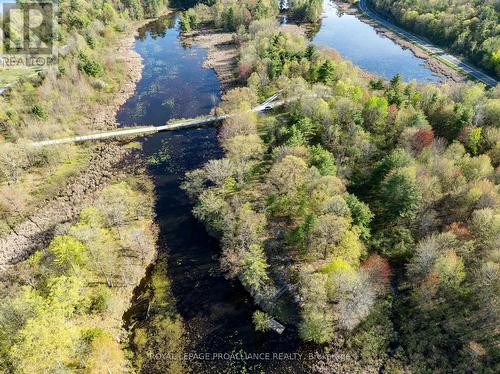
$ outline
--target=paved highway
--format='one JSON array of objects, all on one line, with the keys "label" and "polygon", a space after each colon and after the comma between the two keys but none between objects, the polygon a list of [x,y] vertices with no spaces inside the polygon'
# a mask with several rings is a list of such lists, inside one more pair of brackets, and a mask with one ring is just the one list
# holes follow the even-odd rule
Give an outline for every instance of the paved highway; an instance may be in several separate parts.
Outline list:
[{"label": "paved highway", "polygon": [[363,13],[380,24],[416,44],[431,55],[435,55],[449,64],[463,71],[473,77],[484,83],[488,86],[493,87],[497,85],[498,81],[492,77],[488,75],[476,68],[452,55],[448,54],[441,49],[435,46],[425,39],[414,35],[391,23],[373,11],[368,8],[366,0],[359,0],[359,7]]}]

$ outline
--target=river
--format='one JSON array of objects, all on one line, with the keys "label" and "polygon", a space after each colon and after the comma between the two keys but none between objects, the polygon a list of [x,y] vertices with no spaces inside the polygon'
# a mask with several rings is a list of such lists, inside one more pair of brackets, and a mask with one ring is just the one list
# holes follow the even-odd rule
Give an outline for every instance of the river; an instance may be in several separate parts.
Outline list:
[{"label": "river", "polygon": [[[185,173],[204,164],[209,159],[220,158],[222,154],[217,139],[216,129],[212,127],[160,133],[143,140],[144,153],[151,161],[150,172],[154,179],[157,197],[156,204],[157,222],[160,228],[159,251],[168,251],[168,273],[179,312],[183,319],[189,341],[188,352],[233,353],[267,352],[271,354],[281,352],[295,352],[299,349],[295,331],[290,327],[283,335],[255,333],[251,319],[255,308],[250,297],[238,281],[227,281],[218,269],[219,247],[217,241],[209,236],[203,227],[191,214],[192,204],[180,186]],[[192,117],[206,113],[220,101],[220,86],[214,71],[202,67],[207,51],[195,46],[188,48],[183,46],[179,39],[178,16],[171,16],[149,24],[142,29],[135,48],[144,60],[143,78],[138,82],[135,94],[126,102],[117,115],[118,122],[125,126],[144,124],[161,125],[171,118]],[[282,367],[277,361],[267,360],[244,361],[236,360],[194,360],[189,363],[195,373],[221,372],[229,367],[237,373],[244,367],[253,372],[260,370],[287,373],[292,366],[294,372],[301,373],[298,360]]]},{"label": "river", "polygon": [[312,40],[316,45],[334,48],[340,53],[342,57],[351,61],[356,65],[367,71],[377,74],[389,79],[400,73],[405,81],[415,80],[420,81],[436,82],[442,79],[434,74],[426,64],[424,59],[418,58],[408,49],[404,49],[395,42],[377,33],[372,26],[363,22],[354,15],[347,14],[340,12],[337,4],[330,0],[324,0],[321,23],[318,32],[313,36]]},{"label": "river", "polygon": [[[279,354],[296,353],[306,354],[308,347],[299,341],[295,328],[289,325],[283,334],[254,332],[251,318],[256,307],[239,282],[225,279],[218,268],[220,248],[217,241],[209,236],[201,224],[191,215],[192,204],[179,186],[186,172],[202,165],[210,159],[221,157],[222,152],[218,144],[216,127],[201,128],[155,134],[142,140],[145,156],[151,161],[149,169],[154,180],[157,198],[156,203],[157,222],[160,229],[159,250],[168,252],[168,275],[171,281],[178,311],[184,320],[188,352],[229,354],[242,353],[263,353],[257,360],[240,360],[238,356],[231,360],[192,360],[188,363],[194,373],[240,373],[245,368],[245,372],[286,373],[299,373],[306,372],[297,356],[282,356],[283,360],[271,359]],[[179,39],[178,15],[171,15],[149,24],[141,29],[135,45],[136,50],[144,59],[144,71],[134,94],[122,107],[117,115],[117,119],[121,126],[147,125],[161,125],[171,118],[186,118],[208,113],[220,100],[220,85],[213,70],[202,68],[207,51],[195,46],[185,47]],[[323,19],[322,28],[316,36],[315,41],[323,40],[323,28],[333,27],[328,23],[338,18]],[[426,76],[412,76],[407,72],[405,78],[427,80]],[[368,25],[351,22],[351,28],[358,27],[365,29]],[[399,59],[392,68],[395,73],[401,67]],[[144,318],[140,311],[131,318],[139,319]],[[408,52],[398,48],[402,57]],[[393,74],[384,66],[385,74]]]}]

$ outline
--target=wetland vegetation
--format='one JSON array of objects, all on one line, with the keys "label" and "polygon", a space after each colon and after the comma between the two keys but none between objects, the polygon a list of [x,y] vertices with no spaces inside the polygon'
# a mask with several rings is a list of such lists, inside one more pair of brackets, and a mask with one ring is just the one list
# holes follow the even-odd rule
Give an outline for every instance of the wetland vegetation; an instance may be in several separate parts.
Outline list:
[{"label": "wetland vegetation", "polygon": [[[386,45],[380,51],[397,54],[392,67],[374,64],[370,75],[363,71],[363,62],[311,41],[299,24],[317,22],[324,9],[318,0],[288,1],[287,14],[300,26],[279,24],[280,3],[272,0],[160,1],[60,1],[58,38],[71,47],[58,63],[36,77],[22,79],[0,98],[0,242],[1,248],[0,371],[18,373],[75,372],[317,373],[372,372],[403,373],[498,371],[499,234],[500,91],[475,83],[429,82],[432,73],[421,66],[388,76],[406,56],[407,51]],[[215,105],[217,113],[232,115],[219,126],[157,134],[141,140],[33,148],[29,141],[121,126],[160,125],[169,120],[208,114]],[[234,80],[239,86],[222,92],[215,71],[203,68],[208,52],[180,36],[201,30],[233,33],[226,47],[236,49]],[[286,104],[259,116],[248,110],[277,92]],[[225,353],[229,358],[181,359],[200,352]],[[250,355],[266,352],[278,359],[254,360]],[[491,17],[478,17],[478,25],[490,30]],[[350,28],[368,36],[370,31],[351,21]],[[272,329],[277,321],[286,326],[282,335]],[[338,38],[323,34],[322,40],[341,44]],[[182,12],[169,11],[165,6],[190,8]],[[139,29],[133,50],[132,26]]]}]

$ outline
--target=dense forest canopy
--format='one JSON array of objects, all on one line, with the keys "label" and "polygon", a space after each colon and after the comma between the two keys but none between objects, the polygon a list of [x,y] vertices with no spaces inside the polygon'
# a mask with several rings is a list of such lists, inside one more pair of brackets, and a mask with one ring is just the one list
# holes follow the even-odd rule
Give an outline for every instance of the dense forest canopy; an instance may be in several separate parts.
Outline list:
[{"label": "dense forest canopy", "polygon": [[[280,1],[276,0],[246,0],[242,1],[230,0],[212,0],[208,1],[200,1],[195,7],[190,9],[183,14],[181,21],[182,30],[187,32],[198,26],[200,22],[212,22],[215,27],[230,31],[236,31],[240,30],[244,32],[253,21],[258,20],[274,18],[279,14],[282,5]],[[288,5],[287,12],[295,21],[302,22],[318,22],[321,16],[323,0],[289,0]]]},{"label": "dense forest canopy", "polygon": [[370,4],[378,11],[388,14],[406,28],[426,37],[439,44],[450,49],[454,52],[467,57],[482,67],[495,74],[497,78],[500,77],[500,3],[496,0],[435,0],[431,1],[425,0],[369,0]]},{"label": "dense forest canopy", "polygon": [[291,16],[295,19],[301,21],[312,22],[316,22],[320,20],[322,10],[323,0],[289,0],[288,3],[288,10]]},{"label": "dense forest canopy", "polygon": [[[264,330],[270,317],[298,325],[300,338],[348,352],[357,358],[343,366],[331,361],[317,363],[318,372],[373,370],[378,365],[397,372],[496,372],[499,355],[495,328],[498,324],[500,272],[497,253],[500,231],[498,176],[500,161],[500,95],[497,87],[487,92],[482,84],[434,84],[404,83],[399,75],[388,81],[366,79],[359,70],[330,50],[318,50],[296,30],[279,27],[273,19],[262,19],[238,29],[240,79],[247,85],[227,92],[218,111],[235,114],[223,124],[219,137],[226,156],[188,174],[184,187],[197,203],[192,213],[207,225],[208,230],[221,239],[223,250],[221,265],[228,277],[238,277],[264,311],[254,314],[256,329]],[[245,111],[277,91],[294,100],[283,109],[260,117]],[[289,296],[275,300],[276,292],[286,286]]]},{"label": "dense forest canopy", "polygon": [[[277,0],[217,0],[197,4],[182,15],[181,26],[186,32],[203,24],[232,31],[239,50],[238,75],[241,86],[225,93],[218,112],[232,114],[218,132],[224,155],[187,174],[183,187],[196,204],[192,212],[222,244],[221,267],[226,275],[240,280],[262,310],[254,314],[256,330],[267,330],[270,317],[297,327],[300,338],[330,352],[348,354],[349,360],[335,359],[317,360],[314,372],[392,372],[396,373],[499,372],[500,356],[498,342],[500,274],[499,253],[500,231],[499,192],[500,170],[500,88],[486,89],[482,84],[442,84],[404,83],[399,75],[388,81],[367,76],[332,50],[315,48],[298,27],[278,25],[275,18],[279,10]],[[143,195],[152,188],[146,180],[131,178],[126,181],[114,181],[78,214],[76,221],[59,227],[49,245],[23,262],[0,295],[0,371],[20,373],[47,372],[66,370],[122,372],[142,365],[141,356],[130,359],[119,343],[121,331],[113,326],[123,313],[122,289],[139,276],[153,249],[156,232],[151,220],[152,201]],[[47,201],[58,195],[63,181],[91,164],[94,148],[68,145],[48,149],[28,147],[26,141],[88,130],[82,122],[98,103],[106,102],[126,80],[123,63],[109,49],[133,21],[160,14],[164,2],[131,0],[123,1],[60,1],[59,41],[71,47],[56,66],[34,80],[24,80],[0,100],[0,237],[7,234]],[[437,30],[430,36],[463,44],[470,55],[491,69],[498,69],[497,3],[490,1],[375,2],[404,22],[403,9],[414,7],[407,19],[423,19],[412,26]],[[174,352],[183,330],[168,304],[168,282],[155,272],[152,284],[156,299],[151,308],[156,313],[151,329],[138,329],[133,339],[139,354],[160,347]],[[258,117],[250,109],[276,92],[289,101],[281,108]],[[291,1],[292,11],[305,20],[315,20],[318,1]],[[147,370],[180,372],[183,368],[157,361],[146,363]]]}]

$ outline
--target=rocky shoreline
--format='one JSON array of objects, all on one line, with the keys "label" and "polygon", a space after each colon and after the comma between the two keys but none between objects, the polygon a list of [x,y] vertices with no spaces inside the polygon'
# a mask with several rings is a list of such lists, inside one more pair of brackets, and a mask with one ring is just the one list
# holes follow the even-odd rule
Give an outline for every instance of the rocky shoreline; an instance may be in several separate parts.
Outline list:
[{"label": "rocky shoreline", "polygon": [[91,159],[87,168],[77,175],[69,179],[56,197],[50,201],[46,201],[37,211],[20,224],[15,227],[10,234],[0,239],[0,272],[27,258],[36,250],[47,246],[54,235],[57,225],[72,221],[83,207],[91,202],[96,192],[105,187],[112,179],[117,177],[121,168],[130,162],[125,162],[126,156],[131,157],[130,150],[125,149],[117,143],[105,144],[98,144],[93,146]]},{"label": "rocky shoreline", "polygon": [[119,125],[116,121],[116,115],[121,106],[132,96],[135,90],[137,82],[141,79],[143,70],[143,59],[133,48],[139,28],[152,20],[144,20],[135,24],[134,30],[117,44],[109,53],[115,53],[120,56],[117,60],[125,63],[127,70],[127,78],[124,84],[119,91],[115,93],[111,102],[106,105],[101,107],[99,111],[90,115],[87,128],[93,129],[91,131],[106,130],[110,130],[115,128]]},{"label": "rocky shoreline", "polygon": [[[13,227],[11,233],[0,239],[0,274],[31,255],[34,251],[48,245],[58,225],[74,220],[81,208],[93,200],[95,193],[104,188],[111,180],[124,173],[126,166],[139,161],[134,155],[132,150],[124,148],[123,142],[114,141],[104,143],[90,144],[91,159],[87,167],[81,172],[68,180],[53,199],[42,202],[36,210],[22,222]],[[97,109],[90,114],[82,127],[87,131],[94,131],[117,128],[116,114],[119,109],[134,92],[137,82],[142,78],[143,63],[141,57],[133,48],[138,28],[151,20],[144,20],[135,24],[134,31],[122,38],[117,45],[110,49],[110,53],[116,53],[120,55],[120,60],[126,62],[126,82],[107,104],[102,104],[92,109]]]}]

